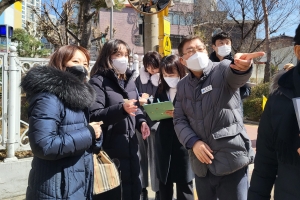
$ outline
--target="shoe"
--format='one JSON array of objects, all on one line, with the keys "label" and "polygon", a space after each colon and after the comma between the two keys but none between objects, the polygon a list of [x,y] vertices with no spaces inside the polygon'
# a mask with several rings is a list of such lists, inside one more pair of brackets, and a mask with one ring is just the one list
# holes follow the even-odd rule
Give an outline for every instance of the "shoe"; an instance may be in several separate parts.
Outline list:
[{"label": "shoe", "polygon": [[159,192],[160,191],[156,192],[155,196],[155,200],[160,200],[160,197]]},{"label": "shoe", "polygon": [[140,196],[140,200],[148,200],[148,192],[146,188],[143,188]]}]

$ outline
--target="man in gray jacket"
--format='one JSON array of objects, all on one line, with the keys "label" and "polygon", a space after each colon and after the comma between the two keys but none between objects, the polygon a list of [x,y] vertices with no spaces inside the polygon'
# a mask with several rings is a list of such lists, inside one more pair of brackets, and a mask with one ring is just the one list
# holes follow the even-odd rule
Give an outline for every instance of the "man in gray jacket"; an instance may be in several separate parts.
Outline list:
[{"label": "man in gray jacket", "polygon": [[254,153],[251,147],[251,143],[244,127],[241,113],[239,88],[244,85],[251,75],[252,67],[252,59],[264,55],[263,52],[239,54],[235,55],[234,64],[229,60],[224,60],[219,63],[214,63],[209,60],[205,46],[199,37],[188,36],[182,41],[178,47],[181,63],[189,69],[190,73],[178,83],[174,115],[174,120],[175,130],[180,142],[189,150],[190,161],[195,174],[196,188],[199,200],[246,200],[248,187],[247,166],[254,161]]}]

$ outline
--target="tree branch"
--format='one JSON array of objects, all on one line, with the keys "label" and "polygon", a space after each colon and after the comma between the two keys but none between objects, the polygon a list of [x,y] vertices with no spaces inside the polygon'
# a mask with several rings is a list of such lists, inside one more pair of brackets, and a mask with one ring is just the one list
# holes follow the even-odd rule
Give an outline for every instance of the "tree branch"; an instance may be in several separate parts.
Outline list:
[{"label": "tree branch", "polygon": [[[80,43],[81,40],[72,32],[69,28],[65,27],[66,31],[76,40],[76,42]],[[52,8],[60,18],[64,21],[66,21],[66,19],[60,14],[59,13],[57,9],[58,8],[55,8],[52,4],[51,6]]]}]

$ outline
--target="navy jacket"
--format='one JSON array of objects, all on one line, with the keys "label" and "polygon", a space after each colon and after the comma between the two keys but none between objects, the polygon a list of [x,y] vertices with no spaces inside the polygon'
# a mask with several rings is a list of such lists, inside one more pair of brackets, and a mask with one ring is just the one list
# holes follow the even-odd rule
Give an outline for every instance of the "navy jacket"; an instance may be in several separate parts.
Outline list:
[{"label": "navy jacket", "polygon": [[102,140],[95,140],[93,128],[88,125],[88,112],[87,108],[94,100],[94,93],[92,88],[86,83],[82,83],[75,76],[68,72],[64,72],[52,67],[44,67],[40,66],[31,69],[23,79],[21,85],[23,89],[27,94],[27,99],[29,103],[28,118],[29,116],[29,129],[28,136],[34,157],[32,163],[32,168],[29,175],[28,186],[26,195],[26,199],[62,199],[67,200],[92,199],[93,185],[93,161],[92,152],[99,152]]}]

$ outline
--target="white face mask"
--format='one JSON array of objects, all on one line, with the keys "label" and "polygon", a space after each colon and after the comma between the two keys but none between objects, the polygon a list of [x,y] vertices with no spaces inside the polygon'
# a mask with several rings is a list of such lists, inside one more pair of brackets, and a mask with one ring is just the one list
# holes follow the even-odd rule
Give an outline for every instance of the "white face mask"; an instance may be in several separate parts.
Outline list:
[{"label": "white face mask", "polygon": [[231,46],[229,45],[224,45],[217,47],[217,54],[221,56],[222,57],[224,57],[230,54],[231,50]]},{"label": "white face mask", "polygon": [[186,59],[187,67],[187,68],[191,70],[196,72],[203,71],[203,69],[207,67],[209,62],[209,59],[207,54],[202,52],[196,52],[195,54],[191,56],[187,61]]},{"label": "white face mask", "polygon": [[177,85],[180,79],[179,77],[164,77],[164,79],[171,89],[172,88],[176,88]]},{"label": "white face mask", "polygon": [[124,74],[126,71],[128,67],[128,59],[126,57],[122,57],[117,59],[112,59],[112,63],[114,68],[116,69],[117,73],[122,74]]}]

